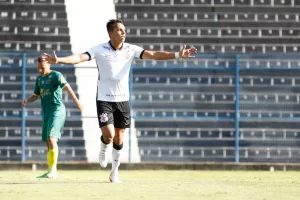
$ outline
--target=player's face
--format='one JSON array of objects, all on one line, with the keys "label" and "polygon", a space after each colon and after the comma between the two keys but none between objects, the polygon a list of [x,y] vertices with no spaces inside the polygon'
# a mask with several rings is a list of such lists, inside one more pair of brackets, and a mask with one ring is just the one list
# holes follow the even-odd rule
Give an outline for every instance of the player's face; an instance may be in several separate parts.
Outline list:
[{"label": "player's face", "polygon": [[40,75],[44,75],[48,73],[50,69],[50,64],[49,64],[45,61],[41,62],[38,62],[37,67],[38,72],[39,72],[42,74]]},{"label": "player's face", "polygon": [[117,40],[116,41],[121,43],[122,41],[122,44],[125,40],[126,36],[126,31],[125,26],[121,23],[117,23],[114,28],[112,32],[111,31],[111,36],[113,40]]}]

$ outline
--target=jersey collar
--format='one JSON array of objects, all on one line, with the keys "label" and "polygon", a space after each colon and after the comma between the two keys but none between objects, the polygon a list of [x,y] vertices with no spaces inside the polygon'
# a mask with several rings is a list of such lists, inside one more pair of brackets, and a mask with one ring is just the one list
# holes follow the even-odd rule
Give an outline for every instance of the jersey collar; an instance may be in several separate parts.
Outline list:
[{"label": "jersey collar", "polygon": [[[117,49],[114,48],[110,40],[109,42],[108,42],[111,47],[114,51],[117,51]],[[119,50],[122,50],[124,42],[123,44],[122,42],[122,45],[120,49]]]}]

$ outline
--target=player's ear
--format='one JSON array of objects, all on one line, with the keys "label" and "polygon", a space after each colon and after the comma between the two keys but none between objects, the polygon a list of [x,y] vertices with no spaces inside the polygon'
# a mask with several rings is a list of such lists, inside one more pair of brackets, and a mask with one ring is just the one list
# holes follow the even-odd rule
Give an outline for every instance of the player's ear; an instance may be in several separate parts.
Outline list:
[{"label": "player's ear", "polygon": [[109,38],[111,38],[113,32],[111,31],[108,32]]}]

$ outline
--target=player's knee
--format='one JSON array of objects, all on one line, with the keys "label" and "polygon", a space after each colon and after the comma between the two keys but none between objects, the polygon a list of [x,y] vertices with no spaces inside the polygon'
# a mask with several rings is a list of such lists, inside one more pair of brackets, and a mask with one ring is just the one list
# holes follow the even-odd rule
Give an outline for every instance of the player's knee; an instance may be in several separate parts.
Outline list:
[{"label": "player's knee", "polygon": [[123,134],[116,134],[113,140],[113,143],[118,144],[122,143],[123,141]]},{"label": "player's knee", "polygon": [[125,134],[125,129],[116,129],[114,140],[115,141],[116,140],[120,141],[118,140],[122,141],[123,140],[124,132]]},{"label": "player's knee", "polygon": [[49,146],[50,149],[56,148],[57,146],[57,142],[56,138],[50,137],[48,137],[47,142]]},{"label": "player's knee", "polygon": [[111,143],[113,140],[113,136],[108,136],[106,137],[105,138],[105,142],[107,143]]},{"label": "player's knee", "polygon": [[102,135],[100,138],[103,143],[106,144],[110,144],[113,140],[113,136],[110,136]]}]

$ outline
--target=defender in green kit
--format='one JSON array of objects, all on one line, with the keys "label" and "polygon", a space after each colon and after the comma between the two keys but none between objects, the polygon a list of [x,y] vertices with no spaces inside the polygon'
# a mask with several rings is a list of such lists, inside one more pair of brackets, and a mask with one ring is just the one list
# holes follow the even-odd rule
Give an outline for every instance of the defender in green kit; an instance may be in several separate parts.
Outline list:
[{"label": "defender in green kit", "polygon": [[[58,139],[62,136],[60,134],[62,127],[63,129],[66,113],[65,106],[62,100],[62,89],[68,85],[61,73],[53,70],[46,76],[39,76],[36,81],[34,92],[34,95],[40,96],[41,100],[41,104],[43,116],[43,127],[42,140],[47,142],[47,137],[53,137]],[[50,132],[44,131],[48,129],[49,125],[51,126]]]},{"label": "defender in green kit", "polygon": [[36,101],[39,97],[41,98],[42,118],[42,141],[46,142],[47,147],[48,151],[47,155],[48,165],[48,171],[44,174],[37,178],[55,178],[57,175],[57,170],[58,148],[57,142],[61,137],[61,132],[64,126],[66,114],[66,109],[64,104],[62,100],[62,90],[66,90],[73,100],[78,109],[81,111],[83,107],[77,98],[72,89],[63,76],[60,72],[56,71],[50,69],[50,64],[43,59],[43,55],[38,58],[37,70],[42,74],[37,77],[34,90],[34,94],[30,97],[27,98],[22,101],[22,107],[24,107],[27,102],[31,102]]}]

